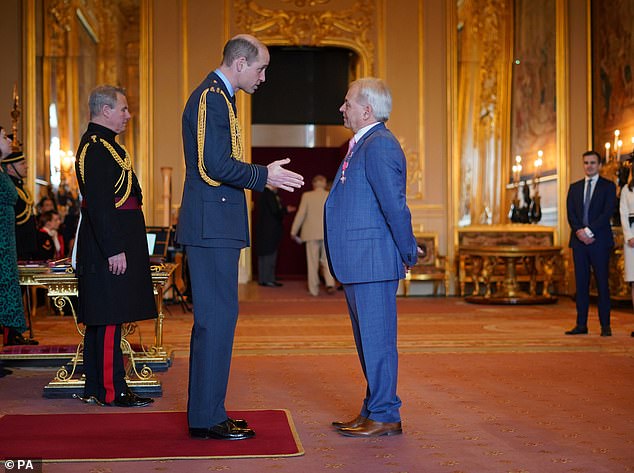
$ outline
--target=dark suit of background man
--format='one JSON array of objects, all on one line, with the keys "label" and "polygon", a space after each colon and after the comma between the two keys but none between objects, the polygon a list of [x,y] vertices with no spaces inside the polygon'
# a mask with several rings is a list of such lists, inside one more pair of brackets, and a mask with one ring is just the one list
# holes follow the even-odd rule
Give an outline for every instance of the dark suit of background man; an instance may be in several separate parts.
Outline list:
[{"label": "dark suit of background man", "polygon": [[255,434],[246,421],[227,418],[225,402],[234,334],[238,313],[238,267],[240,250],[249,245],[248,217],[244,188],[262,191],[266,183],[290,191],[303,185],[303,177],[281,167],[288,159],[273,162],[266,167],[243,162],[244,154],[235,105],[235,93],[240,89],[251,95],[265,79],[265,71],[270,58],[267,48],[253,36],[238,35],[225,44],[221,66],[206,77],[190,96],[183,113],[182,124],[186,175],[177,231],[177,241],[184,246],[188,258],[193,297],[194,317],[190,348],[188,415],[189,432],[192,437],[236,440],[250,438]]},{"label": "dark suit of background man", "polygon": [[343,284],[358,354],[367,383],[364,400],[359,415],[350,422],[332,422],[340,434],[353,437],[373,437],[401,433],[400,400],[396,392],[398,367],[396,294],[399,282],[405,275],[405,270],[417,263],[418,250],[411,223],[411,215],[406,202],[406,159],[398,141],[385,125],[391,111],[391,94],[384,82],[373,77],[352,82],[340,110],[343,114],[344,126],[354,132],[348,152],[336,175],[325,206],[325,240],[329,264],[333,275]]},{"label": "dark suit of background man", "polygon": [[572,248],[575,271],[577,320],[574,328],[566,332],[567,335],[588,334],[587,322],[589,305],[589,293],[591,269],[593,270],[598,291],[598,313],[601,325],[601,336],[611,336],[610,317],[609,273],[609,259],[614,242],[610,221],[616,207],[616,187],[614,183],[599,176],[601,161],[599,154],[593,151],[588,151],[583,154],[583,162],[585,178],[570,185],[567,197],[567,213],[571,231],[569,246]]},{"label": "dark suit of background man", "polygon": [[260,286],[275,287],[284,285],[276,280],[276,272],[278,252],[283,233],[283,220],[285,215],[290,212],[294,211],[295,206],[284,206],[275,187],[267,185],[259,197],[258,204],[258,214],[255,220],[254,231],[257,244],[256,248],[258,256],[258,281]]},{"label": "dark suit of background man", "polygon": [[123,407],[146,406],[154,400],[137,396],[127,387],[121,347],[121,324],[158,317],[151,279],[141,189],[132,167],[131,159],[126,149],[116,141],[116,136],[125,130],[130,115],[124,90],[108,85],[95,88],[89,98],[90,121],[78,147],[75,169],[82,197],[81,221],[77,241],[77,270],[79,299],[78,320],[86,326],[84,341],[84,370],[86,378],[83,401]]}]

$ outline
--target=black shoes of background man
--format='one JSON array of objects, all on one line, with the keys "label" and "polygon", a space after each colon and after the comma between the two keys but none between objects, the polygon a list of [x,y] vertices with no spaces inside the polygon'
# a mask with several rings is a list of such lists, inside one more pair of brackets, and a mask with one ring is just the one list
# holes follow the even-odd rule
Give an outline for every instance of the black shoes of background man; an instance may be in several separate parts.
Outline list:
[{"label": "black shoes of background man", "polygon": [[155,401],[151,398],[141,397],[136,394],[128,389],[127,391],[115,397],[114,401],[106,405],[121,407],[144,407],[149,405]]},{"label": "black shoes of background man", "polygon": [[588,330],[586,325],[586,327],[582,326],[575,326],[574,328],[565,332],[566,335],[573,335],[588,334]]},{"label": "black shoes of background man", "polygon": [[240,420],[233,420],[229,418],[228,419],[209,428],[189,428],[189,433],[191,438],[226,440],[243,440],[251,438],[255,436],[255,431],[245,426],[247,425],[246,421]]},{"label": "black shoes of background man", "polygon": [[[579,326],[575,326],[574,328],[565,332],[566,335],[573,335],[588,334],[588,330],[587,327]],[[600,335],[603,337],[607,337],[612,336],[611,326],[602,326]]]},{"label": "black shoes of background man", "polygon": [[260,286],[271,287],[279,287],[283,286],[283,284],[276,281],[272,281],[274,282],[263,282],[259,283]]},{"label": "black shoes of background man", "polygon": [[9,330],[8,338],[5,344],[6,346],[21,345],[38,345],[39,343],[36,339],[26,338],[20,333],[16,330],[12,328],[5,328],[5,330]]}]

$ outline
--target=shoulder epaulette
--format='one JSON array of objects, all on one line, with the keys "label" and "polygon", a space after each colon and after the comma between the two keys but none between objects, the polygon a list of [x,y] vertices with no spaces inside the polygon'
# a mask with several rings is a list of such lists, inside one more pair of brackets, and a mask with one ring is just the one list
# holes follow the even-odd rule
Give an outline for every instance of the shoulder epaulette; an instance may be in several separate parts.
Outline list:
[{"label": "shoulder epaulette", "polygon": [[198,153],[198,168],[201,178],[208,184],[215,187],[220,186],[222,182],[212,179],[208,174],[204,162],[204,151],[206,128],[206,96],[209,91],[222,95],[226,102],[228,111],[231,136],[231,148],[232,150],[231,157],[242,162],[244,154],[240,127],[232,105],[223,90],[219,87],[210,86],[202,92],[199,102],[197,135]]}]

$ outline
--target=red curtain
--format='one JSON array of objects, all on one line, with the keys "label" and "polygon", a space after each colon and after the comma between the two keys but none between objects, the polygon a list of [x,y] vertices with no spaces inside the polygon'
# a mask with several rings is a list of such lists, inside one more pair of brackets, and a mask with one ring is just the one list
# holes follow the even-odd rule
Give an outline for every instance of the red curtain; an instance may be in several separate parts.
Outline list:
[{"label": "red curtain", "polygon": [[[305,184],[303,188],[294,192],[278,191],[283,204],[298,207],[303,192],[312,190],[311,180],[317,174],[323,174],[328,180],[332,180],[346,151],[347,143],[340,147],[336,148],[324,148],[256,147],[252,148],[252,162],[257,164],[266,165],[276,160],[290,157],[291,163],[285,167],[303,175]],[[296,244],[290,237],[290,230],[295,213],[285,215],[283,236],[278,250],[277,273],[278,278],[298,279],[306,277],[306,262],[304,245]],[[257,241],[252,237],[253,254],[252,261],[254,274],[257,274]],[[257,217],[257,204],[259,193],[252,192],[253,206],[252,223]]]}]

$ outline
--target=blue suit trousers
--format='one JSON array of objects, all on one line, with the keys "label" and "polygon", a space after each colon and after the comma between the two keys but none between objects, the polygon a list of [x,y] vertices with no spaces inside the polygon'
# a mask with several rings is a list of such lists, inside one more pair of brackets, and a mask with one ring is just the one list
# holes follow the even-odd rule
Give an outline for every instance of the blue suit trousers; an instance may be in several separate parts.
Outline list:
[{"label": "blue suit trousers", "polygon": [[190,347],[188,422],[190,428],[208,428],[228,419],[225,407],[225,400],[229,376],[235,328],[237,323],[238,311],[238,263],[241,249],[233,248],[209,248],[193,246],[186,246],[192,288],[194,319]]},{"label": "blue suit trousers", "polygon": [[378,422],[400,422],[399,409],[402,403],[396,392],[398,368],[396,291],[398,287],[398,280],[351,284],[344,284],[344,288],[358,354],[367,383],[366,393],[360,415]]},{"label": "blue suit trousers", "polygon": [[591,268],[593,269],[598,292],[598,313],[601,327],[610,327],[610,311],[611,307],[609,289],[609,267],[611,248],[606,246],[600,246],[594,244],[590,245],[573,247],[573,255],[576,283],[576,290],[577,326],[586,327],[589,307],[589,296]]}]

